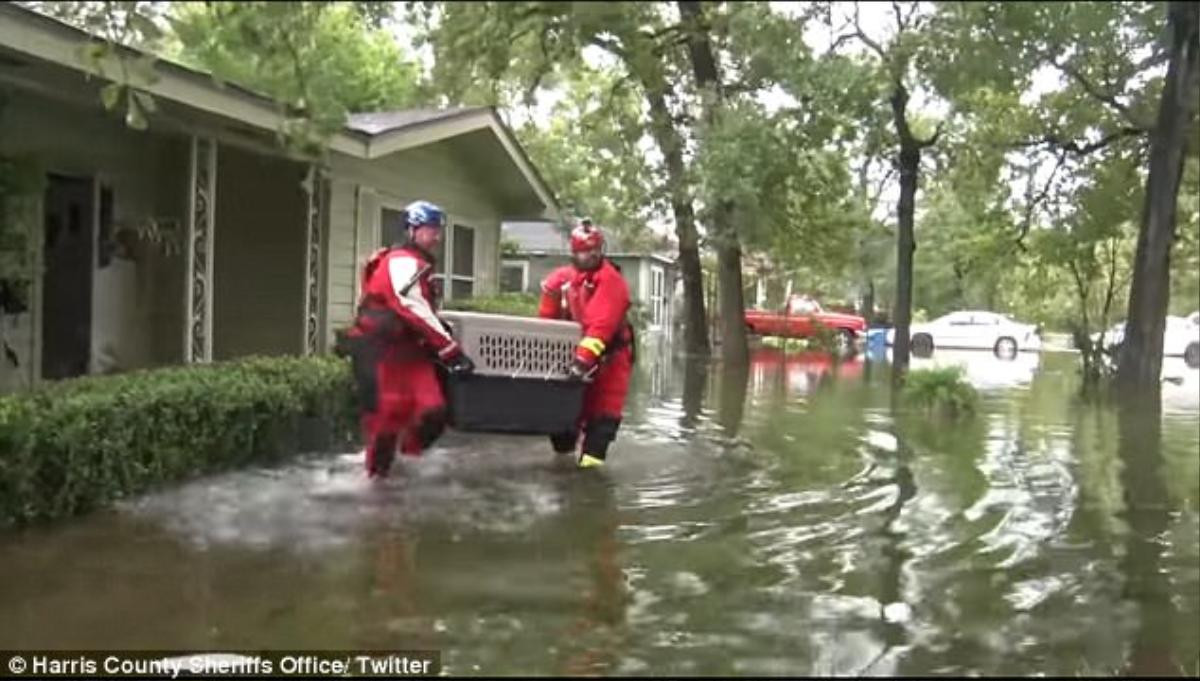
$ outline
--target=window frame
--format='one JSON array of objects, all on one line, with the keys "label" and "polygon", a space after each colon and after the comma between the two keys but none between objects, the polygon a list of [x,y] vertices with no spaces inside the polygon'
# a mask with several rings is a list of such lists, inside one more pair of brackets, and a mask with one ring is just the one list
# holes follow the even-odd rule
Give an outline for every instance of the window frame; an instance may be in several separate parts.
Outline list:
[{"label": "window frame", "polygon": [[[476,239],[480,231],[464,219],[446,212],[446,227],[441,246],[441,252],[435,265],[435,273],[430,277],[442,291],[443,300],[453,300],[453,285],[454,281],[469,282],[471,289],[470,297],[474,297],[478,276],[478,265],[473,248],[471,256],[471,265],[472,273],[468,275],[457,275],[453,273],[453,260],[455,252],[455,232],[457,227],[471,230]],[[402,212],[407,202],[375,189],[378,210],[374,214],[374,238],[375,248],[380,248],[384,245],[383,238],[383,210]]]},{"label": "window frame", "polygon": [[529,260],[520,260],[502,259],[500,266],[500,274],[498,284],[502,286],[504,279],[504,269],[507,267],[519,267],[521,270],[521,282],[519,292],[523,293],[527,291],[529,286]]},{"label": "window frame", "polygon": [[650,325],[656,327],[662,327],[666,322],[666,282],[665,269],[661,264],[651,263],[649,268],[650,278],[649,285]]},{"label": "window frame", "polygon": [[[447,301],[455,299],[453,292],[454,282],[466,282],[470,284],[471,292],[468,298],[474,297],[477,278],[477,268],[474,248],[478,231],[475,227],[458,221],[448,215],[447,232],[444,242],[446,247],[445,262],[443,273],[447,285],[444,285],[444,296]],[[472,249],[470,254],[471,274],[467,275],[455,274],[454,269],[454,258],[457,252],[457,232],[459,228],[469,230],[472,234]]]}]

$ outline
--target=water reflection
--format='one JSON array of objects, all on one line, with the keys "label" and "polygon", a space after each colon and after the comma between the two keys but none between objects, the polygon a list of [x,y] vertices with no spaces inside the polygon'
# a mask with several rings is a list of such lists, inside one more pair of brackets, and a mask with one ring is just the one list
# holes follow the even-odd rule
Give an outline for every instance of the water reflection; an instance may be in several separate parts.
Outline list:
[{"label": "water reflection", "polygon": [[721,426],[726,437],[732,439],[736,437],[742,424],[748,385],[750,369],[748,365],[735,363],[723,363],[720,368],[720,380],[717,417],[717,421]]},{"label": "water reflection", "polygon": [[709,365],[706,358],[688,356],[685,361],[682,395],[682,415],[680,419],[680,426],[689,432],[696,427],[700,421],[701,411],[705,399]]},{"label": "water reflection", "polygon": [[[1164,385],[1161,415],[1120,415],[1115,406],[1078,400],[1075,357],[1048,353],[1014,363],[971,352],[967,375],[989,389],[975,417],[950,423],[893,404],[887,373],[860,359],[761,348],[746,369],[646,356],[626,424],[605,470],[582,473],[551,453],[543,438],[449,434],[422,461],[402,461],[396,477],[376,486],[362,480],[359,454],[348,452],[205,478],[55,526],[0,537],[0,648],[76,647],[85,648],[427,648],[439,650],[451,674],[996,675],[1191,672],[1200,648],[1200,412],[1179,395],[1195,375]],[[1005,373],[1035,358],[1032,374],[1004,385]]]},{"label": "water reflection", "polygon": [[959,367],[963,370],[965,379],[978,389],[987,390],[1020,387],[1025,387],[1031,384],[1037,373],[1041,363],[1041,354],[1030,352],[1018,353],[1010,358],[1003,358],[990,351],[954,350],[937,349],[927,358],[911,357],[910,362],[910,369],[914,370]]},{"label": "water reflection", "polygon": [[1136,606],[1137,625],[1126,667],[1128,673],[1139,676],[1177,675],[1185,669],[1175,656],[1172,638],[1174,616],[1170,586],[1162,560],[1164,552],[1169,550],[1168,539],[1165,535],[1170,523],[1168,506],[1169,498],[1163,479],[1163,465],[1161,453],[1161,406],[1157,398],[1124,401],[1118,406],[1119,453],[1124,504],[1123,517],[1128,527],[1124,554],[1120,561],[1124,579],[1123,598]]},{"label": "water reflection", "polygon": [[863,374],[864,359],[857,355],[846,358],[839,358],[828,352],[806,350],[789,352],[783,348],[759,347],[751,352],[751,367],[755,392],[761,392],[771,385],[779,394],[806,395],[812,393],[838,379],[859,377]]}]

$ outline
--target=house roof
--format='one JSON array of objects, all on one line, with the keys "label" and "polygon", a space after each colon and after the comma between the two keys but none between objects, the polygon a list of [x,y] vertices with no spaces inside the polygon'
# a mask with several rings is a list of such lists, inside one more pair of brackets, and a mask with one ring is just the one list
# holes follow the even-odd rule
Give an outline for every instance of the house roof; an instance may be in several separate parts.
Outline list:
[{"label": "house roof", "polygon": [[519,251],[527,252],[565,253],[568,249],[568,241],[566,236],[559,232],[553,223],[541,221],[529,222],[503,222],[502,227],[503,236],[508,238],[517,243]]},{"label": "house roof", "polygon": [[[552,192],[509,128],[500,118],[494,107],[464,107],[440,110],[424,108],[382,112],[352,114],[343,129],[330,140],[330,149],[361,159],[374,159],[406,149],[479,130],[490,129],[527,183],[545,206],[556,211],[559,206]],[[210,74],[156,56],[153,66],[157,79],[137,86],[156,97],[272,132],[279,130],[283,121],[278,102],[253,90],[231,83],[218,84]],[[78,50],[82,44],[97,39],[94,35],[56,19],[12,3],[0,3],[0,47],[69,69],[94,75],[80,60]],[[102,74],[123,73],[122,65],[116,56],[109,55],[101,63]],[[118,44],[117,49],[126,58],[144,57],[147,53]]]},{"label": "house roof", "polygon": [[[560,232],[554,223],[545,221],[512,221],[502,223],[503,236],[515,242],[518,247],[518,255],[566,255],[569,251],[569,242],[567,236]],[[674,264],[674,259],[661,253],[624,251],[619,237],[609,234],[606,238],[606,251],[609,257],[618,258],[650,258],[668,264]]]},{"label": "house roof", "polygon": [[442,110],[427,108],[419,108],[395,111],[355,113],[349,115],[346,128],[373,136],[420,124],[441,121],[465,115],[486,111],[488,107],[456,107]]}]

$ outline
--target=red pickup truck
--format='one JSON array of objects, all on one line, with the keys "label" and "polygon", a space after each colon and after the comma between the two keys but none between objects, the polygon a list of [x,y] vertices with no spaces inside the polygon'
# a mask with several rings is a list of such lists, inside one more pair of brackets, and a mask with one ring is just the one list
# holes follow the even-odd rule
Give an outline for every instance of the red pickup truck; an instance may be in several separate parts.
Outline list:
[{"label": "red pickup truck", "polygon": [[818,326],[837,332],[840,343],[850,348],[866,330],[867,324],[864,318],[856,315],[824,311],[818,303],[810,298],[794,296],[781,313],[758,310],[746,310],[745,321],[748,332],[755,335],[791,338],[807,338],[815,335]]}]

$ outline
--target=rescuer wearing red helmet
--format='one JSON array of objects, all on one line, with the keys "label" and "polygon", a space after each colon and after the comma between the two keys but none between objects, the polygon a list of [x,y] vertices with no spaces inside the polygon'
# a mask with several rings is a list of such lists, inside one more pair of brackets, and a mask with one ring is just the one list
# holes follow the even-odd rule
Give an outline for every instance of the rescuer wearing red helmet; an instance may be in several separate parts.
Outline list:
[{"label": "rescuer wearing red helmet", "polygon": [[362,273],[362,293],[354,326],[347,333],[361,405],[361,423],[366,443],[366,467],[369,477],[387,476],[398,443],[403,453],[416,457],[442,434],[446,420],[445,401],[435,368],[435,360],[452,373],[470,373],[475,368],[436,313],[436,301],[432,291],[433,253],[440,241],[445,224],[445,212],[429,202],[415,201],[404,209],[409,238],[406,244],[379,249],[367,262]]},{"label": "rescuer wearing red helmet", "polygon": [[574,451],[581,431],[583,436],[578,465],[585,468],[603,465],[609,444],[614,440],[620,424],[634,359],[634,331],[626,316],[631,301],[628,286],[618,268],[604,256],[604,234],[585,217],[572,231],[570,237],[571,263],[552,271],[543,282],[539,317],[551,319],[571,319],[582,325],[582,337],[577,346],[570,370],[571,378],[587,381],[581,415],[574,431],[550,436],[555,452],[566,453]]}]

